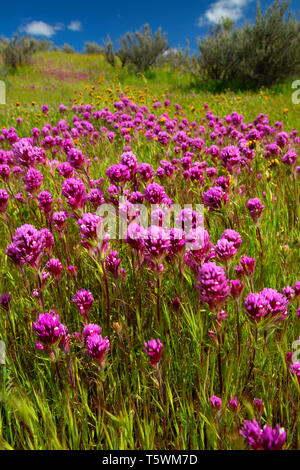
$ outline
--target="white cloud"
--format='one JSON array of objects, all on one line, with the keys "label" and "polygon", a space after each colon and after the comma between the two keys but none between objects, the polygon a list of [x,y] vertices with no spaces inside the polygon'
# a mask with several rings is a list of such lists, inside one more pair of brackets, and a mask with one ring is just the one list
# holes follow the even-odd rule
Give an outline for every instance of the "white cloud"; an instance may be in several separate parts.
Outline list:
[{"label": "white cloud", "polygon": [[44,36],[48,38],[52,37],[56,32],[57,30],[61,29],[61,25],[52,26],[42,21],[32,21],[23,27],[22,29],[26,34],[36,36]]},{"label": "white cloud", "polygon": [[[44,36],[49,38],[56,34],[56,32],[65,29],[65,25],[61,23],[58,23],[54,25],[51,25],[43,21],[32,21],[19,29],[28,35],[35,36]],[[71,22],[66,28],[72,31],[82,31],[82,25],[80,21],[75,20]]]},{"label": "white cloud", "polygon": [[77,20],[73,21],[70,21],[72,22],[68,25],[68,29],[72,31],[81,31],[83,29],[82,26],[81,22]]},{"label": "white cloud", "polygon": [[199,18],[198,25],[201,26],[206,23],[212,23],[217,24],[223,17],[228,17],[235,21],[239,20],[243,15],[243,9],[253,0],[218,0],[211,4],[209,8],[205,11],[204,15]]}]

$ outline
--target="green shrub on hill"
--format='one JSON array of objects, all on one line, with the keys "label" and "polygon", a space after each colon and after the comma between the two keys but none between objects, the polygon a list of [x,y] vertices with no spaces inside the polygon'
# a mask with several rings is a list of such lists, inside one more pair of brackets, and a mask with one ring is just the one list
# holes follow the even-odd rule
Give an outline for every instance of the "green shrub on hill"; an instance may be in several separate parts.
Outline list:
[{"label": "green shrub on hill", "polygon": [[203,79],[229,82],[238,81],[246,88],[266,86],[270,86],[285,78],[298,75],[300,63],[300,22],[293,15],[287,14],[289,2],[275,1],[273,5],[269,7],[263,16],[258,2],[256,18],[254,25],[247,24],[244,28],[235,28],[232,21],[225,18],[203,39],[198,41],[199,53],[196,59],[194,69]]}]

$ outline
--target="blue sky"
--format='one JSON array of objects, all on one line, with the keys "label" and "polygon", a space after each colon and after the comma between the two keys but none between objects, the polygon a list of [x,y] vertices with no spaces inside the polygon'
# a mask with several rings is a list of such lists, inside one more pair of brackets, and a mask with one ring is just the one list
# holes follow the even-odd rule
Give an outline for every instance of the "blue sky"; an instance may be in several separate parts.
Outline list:
[{"label": "blue sky", "polygon": [[[26,1],[15,0],[14,2],[2,2],[0,21],[0,35],[7,37],[12,37],[14,33],[31,35],[35,37],[49,39],[59,46],[68,43],[78,51],[83,51],[85,41],[94,41],[101,44],[109,34],[116,47],[118,43],[118,39],[128,31],[134,31],[140,28],[143,24],[149,23],[153,32],[159,27],[166,33],[171,47],[185,46],[186,40],[190,39],[190,50],[195,53],[197,49],[197,37],[205,35],[209,26],[215,23],[223,16],[229,16],[238,24],[242,24],[246,21],[253,21],[256,9],[256,0],[215,0],[211,1],[177,0],[154,0],[146,2],[139,0],[126,1],[122,0],[105,1],[85,0],[81,1],[75,0],[53,0],[49,2],[40,0]],[[300,11],[300,0],[291,0],[290,10],[296,12]],[[262,11],[273,2],[271,0],[261,0]]]}]

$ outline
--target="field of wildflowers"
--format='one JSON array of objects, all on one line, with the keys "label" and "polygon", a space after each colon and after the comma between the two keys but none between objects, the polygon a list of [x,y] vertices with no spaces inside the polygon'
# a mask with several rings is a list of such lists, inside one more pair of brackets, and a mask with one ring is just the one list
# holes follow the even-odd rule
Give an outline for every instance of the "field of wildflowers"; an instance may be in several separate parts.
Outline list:
[{"label": "field of wildflowers", "polygon": [[[212,96],[183,89],[188,78],[161,68],[150,76],[109,68],[101,57],[72,55],[67,61],[62,53],[37,54],[33,68],[25,67],[8,80],[7,105],[0,110],[0,338],[5,357],[0,366],[0,449],[122,449],[194,449],[298,449],[300,444],[299,399],[300,387],[300,259],[300,163],[300,106],[293,104],[287,90],[263,90],[250,94],[225,93]],[[116,234],[111,234],[107,225],[106,210],[113,211]],[[145,224],[140,214],[149,215],[149,223]],[[121,222],[127,227],[119,238]]]}]

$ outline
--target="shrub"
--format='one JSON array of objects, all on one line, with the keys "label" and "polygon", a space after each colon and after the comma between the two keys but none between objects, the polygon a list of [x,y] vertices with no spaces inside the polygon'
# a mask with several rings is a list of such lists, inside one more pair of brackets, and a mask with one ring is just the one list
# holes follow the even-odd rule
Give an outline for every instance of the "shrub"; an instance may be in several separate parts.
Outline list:
[{"label": "shrub", "polygon": [[107,40],[104,44],[104,48],[103,51],[106,59],[109,64],[113,67],[115,66],[116,60],[112,42],[111,41],[110,37],[108,36]]},{"label": "shrub", "polygon": [[11,69],[15,69],[19,66],[21,66],[30,62],[33,54],[36,50],[36,43],[33,38],[25,37],[19,38],[16,34],[13,39],[5,41],[1,53],[3,57],[4,65]]},{"label": "shrub", "polygon": [[132,65],[141,72],[146,70],[150,67],[154,65],[157,61],[168,48],[168,43],[165,34],[162,35],[161,30],[159,28],[153,37],[153,35],[148,24],[145,24],[143,29],[134,33],[128,32],[125,37],[121,38],[121,46],[117,53],[117,54],[121,61],[122,65],[128,64]]},{"label": "shrub", "polygon": [[187,41],[187,45],[185,51],[180,47],[173,49],[167,49],[160,57],[157,62],[160,64],[168,65],[175,69],[180,69],[180,68],[189,70],[191,65],[191,57],[189,53],[190,52],[189,47],[189,41]]},{"label": "shrub", "polygon": [[244,30],[244,45],[243,58],[240,69],[240,75],[249,80],[254,80],[257,86],[270,86],[274,83],[287,77],[295,75],[299,69],[300,59],[300,22],[296,20],[293,15],[286,15],[289,3],[285,2],[276,1],[272,6],[268,8],[265,15],[262,15],[259,4],[258,6],[255,23],[253,27],[247,25]]},{"label": "shrub", "polygon": [[34,47],[36,51],[48,51],[52,49],[53,49],[53,42],[45,39],[37,40],[38,39],[33,39],[34,43]]},{"label": "shrub", "polygon": [[3,56],[3,52],[9,41],[6,38],[2,37],[0,41],[0,55]]},{"label": "shrub", "polygon": [[240,30],[235,30],[232,20],[225,18],[210,31],[208,36],[198,42],[200,54],[198,58],[198,63],[199,67],[196,67],[196,71],[200,69],[206,78],[214,80],[225,80],[229,79],[237,73],[239,64],[242,58],[243,46],[242,34]]},{"label": "shrub", "polygon": [[99,54],[103,53],[103,48],[95,42],[86,42],[85,45],[84,53],[87,54]]},{"label": "shrub", "polygon": [[71,54],[75,53],[75,51],[73,47],[68,44],[64,44],[62,48],[62,52],[69,54]]},{"label": "shrub", "polygon": [[252,87],[269,86],[283,79],[296,74],[300,63],[300,22],[296,20],[294,16],[287,14],[289,3],[277,0],[266,11],[263,16],[258,2],[255,25],[248,24],[244,27],[235,29],[230,19],[224,19],[203,39],[199,41],[198,45],[200,53],[196,60],[194,69],[206,79],[228,82],[233,81],[240,83],[245,87]]}]

